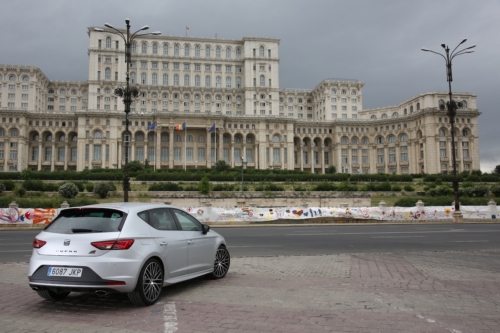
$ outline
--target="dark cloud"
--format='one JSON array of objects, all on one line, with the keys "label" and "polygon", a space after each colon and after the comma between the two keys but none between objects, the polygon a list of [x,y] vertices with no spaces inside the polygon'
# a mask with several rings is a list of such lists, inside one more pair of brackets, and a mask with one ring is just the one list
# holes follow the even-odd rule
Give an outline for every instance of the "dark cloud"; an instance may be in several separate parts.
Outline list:
[{"label": "dark cloud", "polygon": [[498,93],[500,66],[498,59],[500,41],[497,36],[500,26],[500,3],[496,0],[471,1],[467,0],[399,0],[356,1],[352,0],[259,0],[249,1],[235,0],[131,1],[93,0],[81,1],[51,0],[43,1],[18,0],[3,1],[0,16],[1,42],[0,57],[2,64],[36,65],[52,80],[86,80],[88,76],[87,51],[88,45],[87,26],[102,26],[106,22],[118,27],[124,27],[124,19],[128,17],[136,30],[146,24],[166,35],[185,35],[185,27],[189,26],[189,36],[237,39],[247,36],[280,38],[280,87],[285,88],[313,88],[325,78],[354,78],[365,82],[363,108],[370,108],[395,105],[421,93],[433,91],[447,91],[444,60],[435,55],[420,51],[424,46],[439,52],[441,43],[446,43],[453,47],[464,38],[468,38],[467,46],[477,44],[477,52],[455,58],[453,65],[454,80],[452,84],[453,91],[472,92],[478,96],[478,107],[482,113],[479,123],[482,170],[487,171],[500,162],[500,150],[496,147],[500,137],[497,130],[500,118],[495,97]]}]

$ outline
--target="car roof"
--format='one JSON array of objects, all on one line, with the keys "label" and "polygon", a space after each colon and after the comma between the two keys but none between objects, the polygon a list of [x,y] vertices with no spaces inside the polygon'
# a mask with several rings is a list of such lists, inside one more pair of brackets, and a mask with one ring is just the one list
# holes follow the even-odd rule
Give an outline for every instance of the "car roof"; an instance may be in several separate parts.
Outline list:
[{"label": "car roof", "polygon": [[135,212],[139,212],[144,210],[158,208],[167,208],[171,207],[174,208],[178,208],[173,206],[160,203],[136,202],[113,202],[107,203],[96,204],[84,206],[74,207],[69,207],[75,209],[75,208],[79,209],[92,208],[102,208],[115,209],[120,210],[127,213]]}]

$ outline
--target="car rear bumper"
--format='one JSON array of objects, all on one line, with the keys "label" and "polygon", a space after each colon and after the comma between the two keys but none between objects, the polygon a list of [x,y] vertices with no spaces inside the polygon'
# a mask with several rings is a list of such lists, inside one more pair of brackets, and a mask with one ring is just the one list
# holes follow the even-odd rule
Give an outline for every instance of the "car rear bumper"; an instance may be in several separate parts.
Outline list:
[{"label": "car rear bumper", "polygon": [[[33,288],[56,290],[75,291],[86,291],[107,290],[121,292],[129,292],[135,289],[137,278],[143,263],[143,258],[136,256],[136,258],[121,258],[105,256],[93,257],[42,256],[34,253],[30,261],[30,265],[28,277],[29,281],[29,285]],[[83,268],[82,277],[48,276],[48,267]]]}]

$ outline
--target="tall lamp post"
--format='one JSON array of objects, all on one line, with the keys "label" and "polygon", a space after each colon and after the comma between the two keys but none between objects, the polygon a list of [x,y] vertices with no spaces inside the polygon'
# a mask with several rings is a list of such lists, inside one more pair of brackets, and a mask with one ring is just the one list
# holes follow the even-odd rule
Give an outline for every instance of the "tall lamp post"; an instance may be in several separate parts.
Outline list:
[{"label": "tall lamp post", "polygon": [[[130,31],[130,21],[127,17],[125,21],[126,25],[126,35],[106,22],[104,26],[110,29],[105,31],[119,36],[124,40],[125,44],[126,79],[126,86],[124,87],[120,86],[114,89],[114,94],[117,96],[122,97],[125,107],[125,160],[123,184],[124,198],[124,202],[128,202],[128,192],[130,188],[130,181],[128,175],[129,147],[130,138],[129,127],[129,120],[130,106],[132,102],[132,98],[137,98],[140,94],[138,87],[130,87],[129,80],[130,80],[129,71],[131,64],[131,46],[136,37],[148,35],[160,35],[160,31],[142,34],[137,34],[141,31],[148,30],[149,26],[143,26],[142,28],[131,34]],[[95,31],[104,32],[105,30],[101,28],[94,28]]]},{"label": "tall lamp post", "polygon": [[241,160],[242,180],[241,190],[241,194],[244,195],[244,166],[247,165],[248,162],[246,162],[245,163],[244,158],[245,157],[241,156]]},{"label": "tall lamp post", "polygon": [[458,47],[468,40],[464,38],[455,48],[451,53],[449,47],[444,44],[440,44],[446,53],[444,55],[438,52],[433,51],[426,48],[421,48],[422,51],[434,53],[444,58],[446,65],[447,79],[449,87],[449,100],[446,104],[446,108],[444,104],[440,105],[440,110],[447,110],[447,114],[450,119],[451,128],[452,150],[453,176],[454,203],[455,209],[453,216],[456,223],[462,221],[462,215],[460,211],[458,185],[456,165],[455,136],[455,118],[458,108],[462,106],[462,102],[457,102],[452,99],[452,91],[451,87],[452,77],[452,60],[457,56],[468,53],[474,53],[472,49],[476,47],[476,45],[471,46],[461,50],[456,51]]}]

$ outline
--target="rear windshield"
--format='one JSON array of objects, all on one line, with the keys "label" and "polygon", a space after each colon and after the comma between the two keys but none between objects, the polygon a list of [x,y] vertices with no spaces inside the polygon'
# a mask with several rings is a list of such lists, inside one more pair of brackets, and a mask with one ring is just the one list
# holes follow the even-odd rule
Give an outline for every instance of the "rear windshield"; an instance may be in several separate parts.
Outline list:
[{"label": "rear windshield", "polygon": [[127,214],[117,210],[109,209],[99,209],[64,209],[60,214],[44,231],[48,232],[66,234],[89,233],[116,232],[121,230],[122,223],[126,218]]}]

